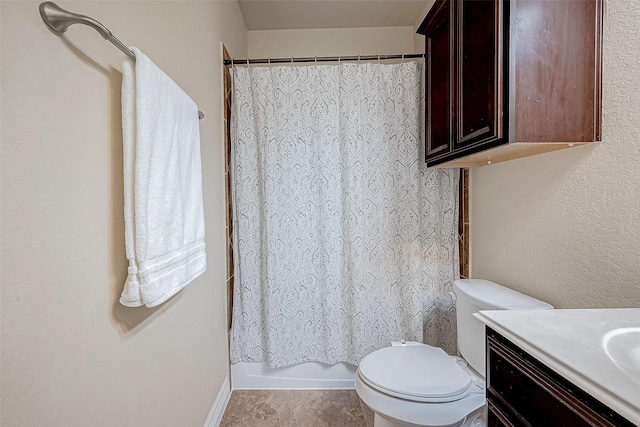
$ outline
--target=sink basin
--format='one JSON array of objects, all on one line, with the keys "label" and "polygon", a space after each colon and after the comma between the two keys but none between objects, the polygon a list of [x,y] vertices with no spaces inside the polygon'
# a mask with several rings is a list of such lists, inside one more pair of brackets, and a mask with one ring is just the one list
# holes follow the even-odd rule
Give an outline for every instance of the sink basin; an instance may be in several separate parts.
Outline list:
[{"label": "sink basin", "polygon": [[607,333],[603,338],[603,346],[608,356],[615,364],[620,369],[636,383],[640,384],[640,327],[633,327],[629,328],[623,328],[615,329]]}]

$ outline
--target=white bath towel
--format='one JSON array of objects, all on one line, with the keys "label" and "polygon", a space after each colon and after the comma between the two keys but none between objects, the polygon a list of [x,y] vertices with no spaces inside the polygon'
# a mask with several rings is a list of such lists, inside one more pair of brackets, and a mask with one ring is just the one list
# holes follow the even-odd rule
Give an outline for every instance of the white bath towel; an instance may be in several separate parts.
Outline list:
[{"label": "white bath towel", "polygon": [[132,48],[136,56],[136,64],[127,59],[123,64],[122,103],[124,154],[125,236],[126,255],[129,261],[128,276],[120,300],[121,304],[131,307],[141,306],[154,307],[164,302],[206,270],[204,213],[203,209],[198,107],[185,92],[136,48]]}]

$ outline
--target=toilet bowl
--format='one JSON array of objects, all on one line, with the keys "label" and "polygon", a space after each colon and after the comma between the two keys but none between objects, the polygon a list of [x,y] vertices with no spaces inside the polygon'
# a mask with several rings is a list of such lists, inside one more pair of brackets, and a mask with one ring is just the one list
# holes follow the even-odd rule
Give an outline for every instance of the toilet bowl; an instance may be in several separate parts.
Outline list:
[{"label": "toilet bowl", "polygon": [[374,427],[484,427],[485,397],[484,373],[485,369],[484,325],[472,315],[480,310],[491,309],[513,309],[524,310],[553,309],[551,305],[486,280],[466,279],[456,281],[454,286],[457,302],[457,314],[459,350],[464,359],[448,355],[440,348],[418,343],[395,345],[374,351],[362,359],[356,373],[355,386],[361,401],[374,412]]},{"label": "toilet bowl", "polygon": [[387,347],[369,354],[361,362],[356,373],[355,384],[356,390],[362,401],[375,412],[374,421],[376,427],[399,426],[451,426],[472,425],[472,421],[482,417],[481,411],[470,416],[473,412],[483,408],[485,401],[485,392],[484,381],[465,364],[464,360],[447,355],[442,349],[422,344],[418,346],[399,346]]}]

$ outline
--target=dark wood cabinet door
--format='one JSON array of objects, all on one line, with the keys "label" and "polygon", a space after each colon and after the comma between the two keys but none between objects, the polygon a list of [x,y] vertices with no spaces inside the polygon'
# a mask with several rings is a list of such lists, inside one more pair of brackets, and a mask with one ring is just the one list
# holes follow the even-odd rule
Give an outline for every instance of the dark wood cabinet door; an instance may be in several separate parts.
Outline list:
[{"label": "dark wood cabinet door", "polygon": [[458,0],[454,2],[456,9],[456,22],[455,26],[456,42],[454,91],[455,95],[455,126],[453,134],[455,151],[472,145],[495,141],[503,136],[503,89],[503,0],[484,0],[464,1]]},{"label": "dark wood cabinet door", "polygon": [[635,426],[599,401],[558,374],[496,332],[486,327],[487,379],[488,426],[579,427],[630,427]]},{"label": "dark wood cabinet door", "polygon": [[451,64],[452,42],[452,21],[451,16],[452,8],[449,0],[439,0],[421,28],[426,40],[426,94],[425,105],[426,125],[425,131],[426,145],[426,160],[436,158],[452,152],[451,123],[452,112],[451,91],[452,68]]},{"label": "dark wood cabinet door", "polygon": [[487,421],[486,423],[487,427],[519,427],[523,425],[523,423],[514,423],[509,419],[509,415],[500,408],[499,404],[495,403],[491,398],[487,398]]}]

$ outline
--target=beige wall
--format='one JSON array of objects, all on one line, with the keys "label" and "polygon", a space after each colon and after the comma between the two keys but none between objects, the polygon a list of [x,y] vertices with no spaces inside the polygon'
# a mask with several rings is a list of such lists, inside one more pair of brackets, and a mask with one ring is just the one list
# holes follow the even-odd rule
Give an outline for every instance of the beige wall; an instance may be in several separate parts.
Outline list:
[{"label": "beige wall", "polygon": [[435,0],[428,0],[424,2],[424,6],[421,14],[417,18],[414,24],[413,33],[414,31],[414,51],[417,53],[425,53],[425,40],[424,36],[416,33],[419,27],[435,2]]},{"label": "beige wall", "polygon": [[62,39],[49,32],[38,14],[38,2],[2,2],[1,16],[2,224],[2,377],[2,426],[202,426],[228,371],[225,281],[225,228],[221,110],[220,41],[236,56],[246,56],[246,30],[237,2],[60,2],[60,6],[97,18],[124,42],[138,46],[191,96],[207,116],[201,123],[208,271],[171,300],[156,309],[122,307],[117,301],[127,273],[124,246],[120,96],[122,54],[88,27],[73,25]]},{"label": "beige wall", "polygon": [[636,0],[607,1],[604,31],[603,139],[601,143],[475,169],[471,173],[471,211],[472,277],[494,280],[547,301],[561,308],[604,307],[640,307],[640,75],[637,70],[640,53],[640,3]]},{"label": "beige wall", "polygon": [[249,56],[253,58],[319,56],[393,54],[414,53],[414,30],[412,26],[400,27],[354,28],[294,30],[271,30],[249,31],[247,35]]}]

